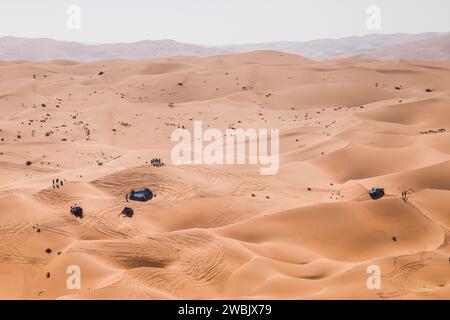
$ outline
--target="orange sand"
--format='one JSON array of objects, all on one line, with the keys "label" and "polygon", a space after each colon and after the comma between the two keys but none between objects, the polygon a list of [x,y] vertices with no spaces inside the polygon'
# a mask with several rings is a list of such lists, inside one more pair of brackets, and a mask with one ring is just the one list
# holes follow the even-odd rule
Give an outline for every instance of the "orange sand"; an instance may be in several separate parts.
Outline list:
[{"label": "orange sand", "polygon": [[[450,62],[387,61],[348,59],[317,62],[293,55],[269,51],[201,58],[185,57],[135,62],[119,60],[80,64],[69,61],[31,62],[0,62],[0,241],[0,299],[105,299],[254,298],[319,299],[450,299],[450,138]],[[215,128],[280,128],[280,170],[276,176],[261,176],[257,165],[174,166],[170,164],[171,132],[180,125],[191,129],[194,119]],[[158,196],[147,203],[125,203],[125,195],[131,188],[150,187]],[[368,290],[366,267],[375,264],[382,269],[381,289]],[[71,265],[81,266],[81,290],[68,290],[66,268]],[[370,199],[367,191],[376,185],[386,187],[386,196],[376,202]],[[85,209],[85,219],[79,220],[69,214],[70,206],[76,203]],[[135,215],[132,219],[117,216],[125,205],[134,207]],[[158,169],[148,164],[152,158],[161,158],[166,165]],[[64,187],[52,189],[52,179],[64,180]],[[405,203],[400,196],[407,189],[410,200]],[[422,133],[443,128],[445,133]]]}]

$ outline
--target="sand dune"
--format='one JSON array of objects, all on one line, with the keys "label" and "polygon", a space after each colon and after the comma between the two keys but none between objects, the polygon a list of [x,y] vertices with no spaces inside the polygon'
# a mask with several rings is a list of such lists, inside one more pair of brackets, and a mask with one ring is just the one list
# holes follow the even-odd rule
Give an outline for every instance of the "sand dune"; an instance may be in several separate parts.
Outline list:
[{"label": "sand dune", "polygon": [[[204,299],[208,298],[365,299],[450,299],[450,213],[450,84],[450,63],[407,60],[340,59],[318,62],[294,55],[270,50],[250,53],[204,57],[181,57],[143,61],[109,60],[81,63],[64,60],[41,62],[17,61],[0,63],[0,297],[10,299]],[[195,119],[212,128],[280,128],[280,171],[274,176],[261,176],[256,165],[173,165],[170,159],[172,130],[184,127],[192,130]],[[157,196],[145,203],[126,202],[125,195],[133,188],[150,187]],[[81,289],[70,290],[66,285],[67,268],[72,265],[81,267]],[[367,289],[367,266],[378,265],[381,270],[381,289]],[[385,186],[386,196],[379,200],[370,200],[368,189]],[[79,220],[70,214],[71,205],[83,206],[84,218]],[[131,219],[118,215],[125,206],[131,206],[136,214]],[[157,168],[149,164],[152,158],[161,158],[165,165]],[[401,200],[402,191],[408,191],[408,201]]]},{"label": "sand dune", "polygon": [[95,60],[118,59],[140,60],[179,56],[195,56],[200,57],[267,50],[287,52],[319,60],[343,57],[374,57],[386,59],[396,59],[401,58],[418,59],[449,60],[448,33],[437,33],[429,32],[418,34],[370,34],[363,36],[354,36],[335,39],[322,39],[307,41],[284,41],[261,43],[233,44],[216,47],[184,43],[168,39],[156,40],[147,40],[135,42],[120,43],[89,44],[67,41],[61,41],[45,38],[34,38],[0,37],[0,60],[29,60],[38,61],[59,60],[63,64],[69,59],[84,62]]}]

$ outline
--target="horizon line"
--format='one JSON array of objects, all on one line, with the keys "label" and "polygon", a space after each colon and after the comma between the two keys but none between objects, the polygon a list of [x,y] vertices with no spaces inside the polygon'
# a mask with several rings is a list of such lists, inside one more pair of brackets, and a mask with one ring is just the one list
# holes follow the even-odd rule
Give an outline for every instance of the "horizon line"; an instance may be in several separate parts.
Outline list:
[{"label": "horizon line", "polygon": [[223,44],[219,45],[203,44],[181,41],[174,39],[167,38],[157,39],[145,39],[133,41],[100,42],[79,41],[71,40],[66,40],[43,36],[36,37],[28,36],[2,35],[0,39],[10,38],[17,39],[47,40],[80,44],[88,46],[120,44],[133,44],[150,41],[170,41],[182,44],[200,46],[210,48],[221,48],[229,46],[235,46],[252,45],[272,43],[302,43],[318,41],[328,41],[355,38],[362,38],[372,36],[384,36],[407,35],[423,35],[428,34],[445,35],[450,34],[450,30],[446,32],[428,31],[427,32],[411,33],[402,32],[392,33],[369,33],[362,35],[354,35],[341,37],[319,38],[308,40],[274,40],[262,42],[254,42],[232,43]]}]

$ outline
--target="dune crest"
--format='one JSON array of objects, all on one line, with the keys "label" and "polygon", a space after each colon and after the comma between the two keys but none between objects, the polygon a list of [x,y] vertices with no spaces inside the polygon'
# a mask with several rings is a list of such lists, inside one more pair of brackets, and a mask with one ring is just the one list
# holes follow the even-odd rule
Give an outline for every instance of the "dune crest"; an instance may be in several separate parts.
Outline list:
[{"label": "dune crest", "polygon": [[[400,60],[341,59],[318,62],[291,54],[274,51],[255,52],[207,57],[181,57],[141,61],[109,60],[80,63],[63,60],[43,62],[0,62],[0,299],[204,299],[210,298],[331,299],[450,299],[450,201],[450,62],[435,62]],[[205,128],[280,128],[280,166],[277,175],[262,176],[254,165],[172,165],[170,134],[177,128],[193,129],[194,121],[202,121]],[[378,265],[382,271],[381,289],[367,289],[367,266]],[[126,202],[127,193],[146,187],[156,194],[149,202]],[[67,267],[75,265],[81,269],[81,288],[67,288]],[[368,194],[372,187],[384,187],[385,197],[373,201]],[[70,208],[75,205],[83,208],[83,219],[70,215]],[[125,206],[134,209],[132,219],[120,214]],[[407,191],[407,201],[401,197]]]}]

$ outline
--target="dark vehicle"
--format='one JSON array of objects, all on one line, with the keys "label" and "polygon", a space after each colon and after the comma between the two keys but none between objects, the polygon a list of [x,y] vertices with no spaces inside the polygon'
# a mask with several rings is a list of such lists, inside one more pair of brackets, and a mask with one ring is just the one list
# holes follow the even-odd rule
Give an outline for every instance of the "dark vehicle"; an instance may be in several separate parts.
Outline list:
[{"label": "dark vehicle", "polygon": [[153,198],[153,194],[151,190],[147,188],[144,189],[139,191],[131,190],[130,194],[128,198],[130,200],[136,201],[145,202],[152,199]]},{"label": "dark vehicle", "polygon": [[121,214],[125,216],[125,217],[132,218],[134,214],[134,212],[132,208],[126,207],[122,210]]},{"label": "dark vehicle", "polygon": [[371,198],[374,200],[380,199],[381,198],[385,195],[384,188],[372,188],[372,189],[369,193]]},{"label": "dark vehicle", "polygon": [[75,216],[77,218],[78,218],[82,219],[83,217],[83,209],[81,207],[77,206],[72,206],[70,210],[71,214]]}]

